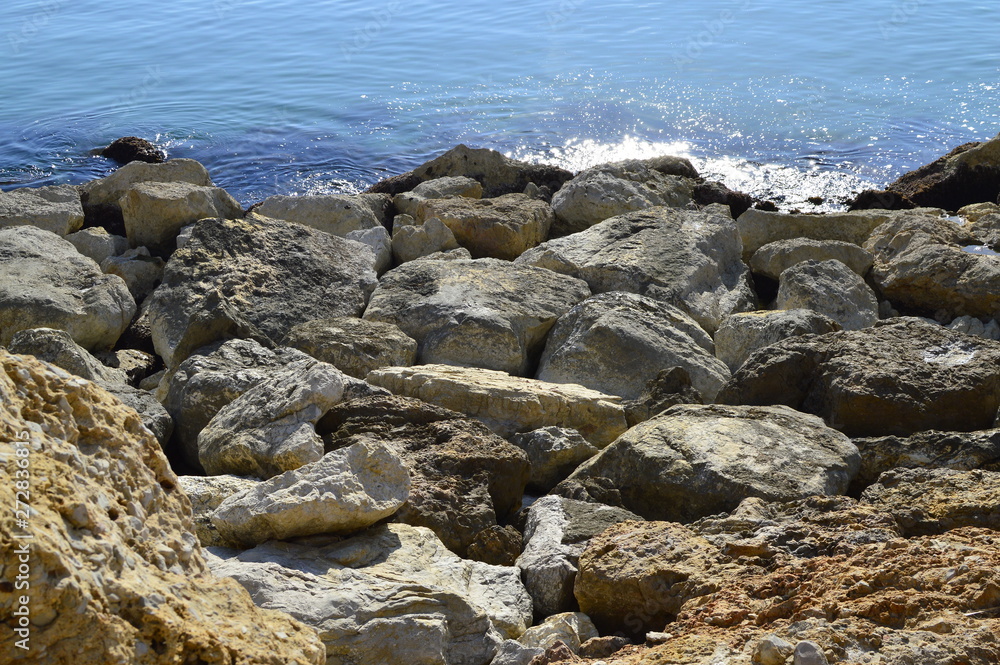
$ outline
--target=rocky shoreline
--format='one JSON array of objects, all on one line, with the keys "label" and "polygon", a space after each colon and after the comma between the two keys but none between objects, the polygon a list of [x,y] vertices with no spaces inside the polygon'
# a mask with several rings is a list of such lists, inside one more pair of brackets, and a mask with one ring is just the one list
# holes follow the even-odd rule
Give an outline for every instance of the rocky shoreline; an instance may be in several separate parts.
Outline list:
[{"label": "rocky shoreline", "polygon": [[244,211],[196,161],[172,159],[132,136],[108,148],[124,166],[92,183],[0,192],[0,440],[5,508],[0,517],[0,661],[20,663],[102,663],[547,665],[555,662],[665,665],[984,664],[1000,659],[1000,136],[956,150],[878,192],[864,192],[841,214],[790,213],[701,177],[687,160],[671,156],[601,165],[576,174],[461,146],[358,195],[269,198]]}]

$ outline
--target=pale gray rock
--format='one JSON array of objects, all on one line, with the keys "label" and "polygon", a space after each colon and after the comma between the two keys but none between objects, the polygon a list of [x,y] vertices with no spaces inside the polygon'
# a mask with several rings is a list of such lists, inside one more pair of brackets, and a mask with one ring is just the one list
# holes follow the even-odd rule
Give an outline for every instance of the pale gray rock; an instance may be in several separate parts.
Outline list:
[{"label": "pale gray rock", "polygon": [[216,217],[226,219],[243,218],[242,207],[223,189],[192,184],[185,182],[139,182],[129,188],[118,202],[122,212],[127,237],[132,247],[145,247],[158,252],[169,253],[176,247],[176,238],[182,227],[202,219]]},{"label": "pale gray rock", "polygon": [[29,225],[46,230],[61,236],[65,236],[79,230],[84,222],[84,215],[79,192],[76,187],[69,185],[54,185],[35,188],[23,188],[0,192],[0,228],[12,226]]},{"label": "pale gray rock", "polygon": [[500,644],[494,657],[489,665],[529,665],[534,657],[544,654],[544,650],[536,648],[530,648],[526,647],[516,640],[505,640]]},{"label": "pale gray rock", "polygon": [[819,645],[811,641],[800,641],[795,647],[793,654],[793,665],[829,665],[828,659]]},{"label": "pale gray rock", "polygon": [[101,386],[116,397],[124,404],[137,412],[146,428],[154,435],[161,446],[165,448],[171,437],[174,425],[171,416],[150,392],[122,383],[106,383]]},{"label": "pale gray rock", "polygon": [[476,199],[482,198],[483,187],[477,180],[463,176],[450,176],[426,181],[418,185],[409,192],[398,194],[393,198],[393,203],[399,213],[408,215],[419,221],[423,221],[427,218],[421,212],[422,203],[430,199],[443,199],[461,197]]},{"label": "pale gray rock", "polygon": [[783,271],[804,261],[815,261],[838,260],[863,278],[873,265],[874,257],[860,246],[848,242],[833,240],[815,240],[808,238],[796,238],[769,243],[756,251],[748,262],[753,272],[777,280]]},{"label": "pale gray rock", "polygon": [[78,253],[73,245],[56,234],[29,226],[16,226],[0,229],[0,345],[7,345],[15,333],[21,330],[44,327],[66,330],[78,344],[91,351],[111,349],[129,325],[136,311],[136,305],[123,280],[116,276],[103,274],[94,261]]},{"label": "pale gray rock", "polygon": [[110,234],[102,227],[89,227],[68,235],[64,238],[75,246],[79,253],[93,260],[100,265],[107,258],[125,253],[129,248],[127,237]]},{"label": "pale gray rock", "polygon": [[386,444],[372,440],[358,443],[326,454],[319,460],[271,478],[224,500],[211,515],[211,521],[224,541],[244,547],[251,547],[271,539],[279,540],[319,534],[343,534],[361,530],[395,513],[407,499],[410,487],[408,471],[398,453]]},{"label": "pale gray rock", "polygon": [[375,269],[378,275],[388,270],[392,263],[392,247],[390,235],[382,225],[373,228],[352,231],[343,236],[348,240],[358,242],[369,247],[375,255]]},{"label": "pale gray rock", "polygon": [[[436,253],[457,249],[459,245],[452,231],[439,219],[435,217],[425,220],[421,225],[411,224],[403,224],[402,215],[396,217],[391,243],[394,259],[400,264]],[[470,252],[467,258],[471,258]]]},{"label": "pale gray rock", "polygon": [[843,329],[840,325],[829,317],[809,309],[788,309],[784,310],[768,310],[734,314],[726,319],[716,332],[714,341],[716,356],[728,366],[732,372],[736,372],[753,352],[789,337],[813,334],[823,334]]},{"label": "pale gray rock", "polygon": [[799,262],[781,273],[776,304],[777,309],[809,309],[833,319],[845,330],[858,330],[869,327],[879,320],[879,306],[877,298],[872,290],[858,274],[838,260],[814,261]]},{"label": "pale gray rock", "polygon": [[80,191],[84,206],[108,205],[117,208],[121,197],[135,185],[146,182],[186,183],[210,188],[213,184],[205,167],[196,161],[189,159],[173,159],[163,163],[155,164],[135,161],[121,167],[107,177],[91,181],[81,186]]},{"label": "pale gray rock", "polygon": [[981,319],[966,315],[956,318],[947,326],[950,330],[987,339],[996,340],[1000,340],[1000,323],[995,319],[991,319],[985,324]]},{"label": "pale gray rock", "polygon": [[135,299],[140,302],[150,294],[162,280],[164,269],[166,264],[162,258],[152,256],[147,248],[139,247],[127,251],[118,256],[110,256],[101,263],[103,273],[120,276],[126,283],[130,292]]},{"label": "pale gray rock", "polygon": [[521,644],[529,648],[549,649],[558,641],[566,645],[574,654],[578,653],[582,644],[588,640],[599,636],[597,629],[587,615],[579,612],[566,612],[547,617],[544,621],[527,629],[518,639]]},{"label": "pale gray rock", "polygon": [[191,502],[196,535],[202,547],[221,547],[225,545],[211,519],[211,515],[228,497],[250,489],[264,481],[258,479],[229,475],[219,475],[217,476],[178,476],[179,485]]},{"label": "pale gray rock", "polygon": [[787,658],[792,655],[794,648],[792,644],[775,635],[768,635],[760,641],[754,650],[753,658],[755,662],[761,665],[785,665]]},{"label": "pale gray rock", "polygon": [[323,362],[331,364],[350,376],[363,379],[373,370],[393,366],[410,366],[416,362],[417,343],[393,324],[347,317],[309,321],[294,327],[282,341],[283,345],[298,349]]},{"label": "pale gray rock", "polygon": [[594,293],[622,291],[644,295],[677,306],[686,312],[711,334],[725,317],[733,313],[753,309],[756,298],[749,284],[749,270],[741,259],[742,249],[739,233],[726,207],[718,204],[696,211],[658,207],[614,217],[578,233],[549,241],[526,252],[515,261],[515,265],[533,265],[583,279]]},{"label": "pale gray rock", "polygon": [[610,292],[594,296],[577,305],[559,319],[550,334],[536,375],[539,380],[556,383],[576,383],[595,390],[635,400],[643,393],[647,383],[665,369],[681,367],[689,373],[692,385],[710,402],[730,377],[729,369],[716,357],[712,340],[696,321],[674,306],[632,293]]},{"label": "pale gray rock", "polygon": [[528,488],[534,491],[543,493],[547,492],[564,479],[583,462],[597,454],[600,450],[592,445],[576,430],[553,426],[549,426],[527,432],[515,434],[510,441],[527,453],[530,466]]},{"label": "pale gray rock", "polygon": [[382,221],[377,211],[376,202],[371,195],[352,195],[333,194],[314,196],[273,196],[266,199],[252,210],[258,214],[266,217],[301,224],[337,236],[346,237],[348,233],[381,227]]}]

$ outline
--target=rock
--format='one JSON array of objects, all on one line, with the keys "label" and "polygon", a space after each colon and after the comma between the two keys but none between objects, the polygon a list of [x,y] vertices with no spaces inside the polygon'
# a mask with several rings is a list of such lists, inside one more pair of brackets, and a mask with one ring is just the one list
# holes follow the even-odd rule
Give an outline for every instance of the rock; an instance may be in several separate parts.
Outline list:
[{"label": "rock", "polygon": [[613,217],[579,233],[549,241],[525,253],[515,261],[515,265],[532,265],[581,278],[587,282],[593,292],[623,291],[644,295],[680,307],[711,334],[730,313],[752,309],[755,297],[748,283],[749,271],[740,258],[742,250],[736,227],[725,208],[715,205],[698,212],[660,207]]},{"label": "rock", "polygon": [[838,260],[863,278],[871,268],[875,259],[870,253],[853,243],[833,240],[813,240],[809,238],[796,238],[769,243],[756,251],[749,261],[750,268],[755,273],[777,280],[783,271],[804,261],[817,261]]},{"label": "rock", "polygon": [[378,197],[366,194],[360,195],[350,195],[333,194],[317,196],[271,196],[253,208],[254,212],[265,217],[304,225],[336,236],[345,237],[351,232],[383,227],[383,221],[377,213],[380,205]]},{"label": "rock", "polygon": [[148,140],[133,136],[116,139],[101,151],[100,155],[123,165],[135,161],[155,164],[165,162],[165,152]]},{"label": "rock", "polygon": [[630,427],[634,426],[657,415],[678,404],[703,404],[704,400],[701,394],[691,386],[691,378],[687,371],[680,367],[674,367],[667,370],[661,370],[656,377],[648,382],[644,391],[639,398],[625,403],[627,421]]},{"label": "rock", "polygon": [[375,272],[380,275],[390,268],[392,264],[392,251],[390,235],[384,227],[380,226],[375,228],[353,231],[346,234],[345,239],[360,243],[369,247],[375,255]]},{"label": "rock", "polygon": [[879,303],[873,291],[858,274],[838,260],[814,261],[799,262],[781,273],[776,308],[785,310],[806,309],[815,311],[832,319],[846,330],[859,330],[873,325],[879,318]]},{"label": "rock", "polygon": [[648,519],[689,521],[718,512],[732,510],[744,497],[757,496],[769,501],[786,501],[816,494],[843,494],[860,466],[859,452],[846,436],[829,428],[818,418],[783,407],[743,407],[678,405],[658,416],[629,430],[603,451],[577,469],[569,479],[606,477],[621,489],[623,506]]},{"label": "rock", "polygon": [[79,193],[76,187],[69,185],[56,185],[36,188],[23,188],[0,192],[0,228],[13,226],[30,225],[63,236],[70,234],[80,229],[84,221],[84,215]]},{"label": "rock", "polygon": [[567,612],[547,617],[543,622],[527,629],[517,640],[526,647],[546,650],[554,646],[556,642],[561,642],[567,646],[573,654],[577,654],[582,644],[591,639],[599,636],[593,623],[587,615],[577,612]]},{"label": "rock", "polygon": [[507,194],[496,198],[476,199],[461,197],[426,200],[420,204],[420,214],[423,219],[437,218],[451,230],[458,244],[468,249],[474,258],[488,257],[512,261],[525,251],[546,240],[554,218],[552,210],[547,203],[529,198],[523,194]]},{"label": "rock", "polygon": [[303,323],[292,328],[282,341],[283,345],[298,349],[323,362],[329,363],[349,375],[363,380],[370,371],[384,367],[413,365],[416,360],[417,343],[392,324],[347,317],[330,319],[322,319]]},{"label": "rock", "polygon": [[635,400],[641,395],[647,383],[665,369],[680,367],[688,372],[693,386],[708,400],[712,400],[731,375],[728,370],[715,356],[712,340],[696,321],[677,308],[650,298],[622,292],[610,292],[594,296],[577,305],[559,319],[550,334],[540,361],[537,379],[554,383],[576,383],[604,393]]},{"label": "rock", "polygon": [[147,247],[159,253],[170,254],[176,246],[176,238],[181,228],[204,218],[217,217],[228,219],[243,218],[242,207],[224,189],[181,182],[138,182],[128,189],[119,201],[127,236],[132,247]]},{"label": "rock", "polygon": [[577,606],[573,591],[578,569],[578,560],[590,540],[614,524],[640,518],[629,511],[599,504],[582,502],[555,496],[545,496],[534,502],[529,508],[524,533],[524,549],[516,563],[522,574],[524,584],[532,598],[536,617],[545,617],[576,610]]},{"label": "rock", "polygon": [[795,647],[793,654],[793,665],[830,665],[822,649],[815,642],[807,641],[801,641]]},{"label": "rock", "polygon": [[568,182],[553,196],[552,207],[556,215],[555,234],[561,236],[583,231],[607,219],[630,212],[658,206],[682,208],[690,202],[694,183],[690,176],[667,175],[637,159],[592,167],[581,172]]},{"label": "rock", "polygon": [[978,203],[965,206],[958,210],[956,214],[967,219],[968,223],[973,225],[983,217],[995,214],[1000,214],[1000,204],[989,202]]},{"label": "rock", "polygon": [[411,483],[406,468],[397,453],[385,444],[375,441],[369,443],[359,443],[324,455],[320,460],[271,478],[224,500],[211,515],[211,521],[224,541],[244,547],[252,547],[268,540],[280,540],[318,534],[342,534],[361,530],[395,513],[407,499]]},{"label": "rock", "polygon": [[92,260],[80,255],[71,244],[53,233],[29,226],[20,226],[0,229],[0,345],[7,345],[15,333],[21,330],[44,327],[66,330],[78,344],[91,351],[111,349],[128,326],[136,310],[136,305],[120,277],[103,274]]},{"label": "rock", "polygon": [[731,190],[722,183],[714,181],[707,181],[696,184],[692,192],[692,198],[695,203],[703,206],[713,204],[723,204],[729,207],[731,216],[736,219],[755,204],[754,197],[743,192]]},{"label": "rock", "polygon": [[715,344],[716,356],[726,364],[735,373],[755,351],[787,338],[804,335],[819,335],[840,330],[841,326],[831,318],[809,309],[790,309],[774,311],[762,311],[734,314],[727,318],[719,328],[715,336]]},{"label": "rock", "polygon": [[614,654],[630,644],[629,640],[623,636],[616,636],[594,637],[584,642],[581,646],[579,653],[581,657],[594,659],[601,658],[606,658]]},{"label": "rock", "polygon": [[544,650],[540,649],[524,647],[521,643],[515,640],[506,640],[500,644],[494,657],[489,665],[529,665],[533,658],[544,654]]},{"label": "rock", "polygon": [[760,641],[754,651],[753,657],[754,663],[761,665],[785,665],[787,658],[791,656],[795,648],[792,644],[775,635],[769,635]]},{"label": "rock", "polygon": [[101,264],[101,269],[104,273],[119,276],[124,280],[131,294],[136,301],[142,301],[157,287],[162,280],[165,264],[162,258],[151,256],[149,251],[144,246],[124,252],[123,255],[107,257]]},{"label": "rock", "polygon": [[513,566],[521,552],[522,546],[522,534],[514,527],[509,525],[505,527],[497,525],[491,525],[478,532],[469,545],[466,558],[487,563],[491,565]]},{"label": "rock", "polygon": [[240,220],[207,219],[196,223],[185,246],[174,253],[166,267],[162,283],[146,302],[155,348],[169,369],[177,366],[197,348],[228,337],[248,337],[277,343],[296,325],[317,319],[360,315],[376,283],[374,254],[363,245],[298,225],[260,218]]},{"label": "rock", "polygon": [[463,176],[455,177],[444,177],[426,181],[418,185],[411,191],[399,194],[393,197],[393,203],[398,214],[404,214],[412,217],[419,222],[425,221],[430,216],[425,216],[422,212],[422,204],[427,201],[437,199],[448,199],[462,197],[473,199],[482,199],[483,187],[477,180]]},{"label": "rock", "polygon": [[100,227],[90,227],[65,236],[66,240],[73,244],[79,253],[93,260],[99,265],[107,258],[125,253],[129,248],[127,237],[109,234],[106,230]]},{"label": "rock", "polygon": [[418,343],[418,362],[425,364],[439,363],[480,367],[523,375],[532,369],[532,357],[540,352],[546,335],[556,319],[590,294],[586,284],[581,281],[545,270],[492,259],[447,261],[414,261],[403,265],[384,275],[364,314],[364,319],[395,324]]},{"label": "rock", "polygon": [[550,665],[561,662],[573,662],[576,660],[572,651],[567,645],[560,641],[556,641],[553,645],[546,650],[543,654],[534,658],[530,661],[529,665]]},{"label": "rock", "polygon": [[439,252],[457,249],[459,245],[453,233],[440,219],[432,217],[420,225],[394,225],[392,240],[392,253],[397,263],[404,263]]},{"label": "rock", "polygon": [[323,454],[323,443],[313,426],[330,408],[339,402],[344,392],[343,375],[332,366],[310,359],[292,363],[255,384],[241,395],[220,409],[198,436],[199,461],[209,475],[228,474],[257,477],[265,479],[319,460]]},{"label": "rock", "polygon": [[228,497],[253,488],[263,482],[258,479],[229,475],[220,475],[216,476],[179,476],[179,485],[191,501],[194,521],[194,532],[203,548],[224,546],[225,542],[212,522],[211,515]]},{"label": "rock", "polygon": [[12,336],[7,346],[10,353],[33,355],[37,358],[78,376],[99,383],[126,383],[125,372],[117,371],[104,365],[95,357],[77,344],[67,331],[47,328],[21,330]]},{"label": "rock", "polygon": [[469,415],[484,422],[494,431],[506,438],[518,433],[555,425],[576,429],[594,446],[603,447],[612,441],[627,428],[621,399],[571,384],[556,384],[510,376],[502,372],[483,369],[455,367],[444,365],[421,365],[410,368],[389,368],[373,371],[368,377],[368,382],[387,389],[396,394],[415,398]]},{"label": "rock", "polygon": [[752,355],[716,398],[722,404],[782,404],[821,416],[829,425],[853,437],[896,435],[907,435],[928,429],[968,431],[992,427],[1000,404],[1000,343],[963,335],[917,319],[894,319],[860,331],[846,331],[785,339]]},{"label": "rock", "polygon": [[[132,412],[99,387],[33,359],[0,353],[0,451],[14,480],[0,484],[0,495],[10,508],[0,521],[0,566],[11,572],[10,584],[0,588],[0,603],[9,619],[0,636],[0,654],[27,654],[27,662],[66,663],[140,662],[165,665],[176,662],[250,662],[274,665],[289,663],[320,665],[324,650],[314,631],[280,613],[255,607],[245,591],[231,581],[215,578],[207,569],[203,553],[192,533],[191,509],[155,440]],[[15,526],[16,500],[24,502],[30,493],[30,526]],[[22,563],[26,552],[30,554],[22,590],[14,589],[14,573]],[[22,606],[30,614],[30,625],[19,636],[15,616]],[[16,645],[24,638],[27,652]],[[14,473],[25,470],[30,478]],[[17,602],[27,594],[28,603]]]},{"label": "rock", "polygon": [[241,553],[212,561],[213,572],[220,576],[231,576],[245,586],[259,605],[283,610],[319,631],[327,647],[327,662],[370,664],[413,662],[443,665],[449,664],[484,665],[490,662],[501,639],[518,637],[530,623],[530,601],[514,569],[463,560],[447,550],[429,529],[398,524],[380,525],[347,540],[317,539],[314,544],[271,541]]},{"label": "rock", "polygon": [[941,534],[950,530],[973,526],[996,531],[1000,530],[1000,472],[977,470],[969,471],[935,468],[892,469],[880,475],[878,481],[867,488],[861,496],[861,500],[893,515],[907,537]]},{"label": "rock", "polygon": [[1000,340],[1000,326],[995,319],[991,319],[988,323],[984,324],[982,320],[969,316],[963,316],[955,318],[947,327],[948,329],[965,334],[992,340]]},{"label": "rock", "polygon": [[1000,249],[1000,212],[983,216],[969,226],[970,232],[976,237],[981,240],[983,244],[993,251]]},{"label": "rock", "polygon": [[170,415],[151,393],[122,383],[108,383],[101,386],[118,399],[126,406],[136,411],[143,423],[155,437],[165,450],[172,435],[174,424]]},{"label": "rock", "polygon": [[545,494],[572,473],[580,464],[599,452],[597,448],[588,443],[576,430],[550,426],[523,433],[516,434],[511,438],[512,442],[527,453],[530,466],[528,489]]}]

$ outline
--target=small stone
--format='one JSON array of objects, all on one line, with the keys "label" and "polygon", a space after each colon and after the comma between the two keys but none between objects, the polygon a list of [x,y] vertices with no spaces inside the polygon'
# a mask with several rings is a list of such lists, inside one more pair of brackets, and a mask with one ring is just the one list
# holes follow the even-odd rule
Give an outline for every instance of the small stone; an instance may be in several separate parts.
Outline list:
[{"label": "small stone", "polygon": [[786,659],[793,653],[794,649],[792,644],[775,635],[769,635],[762,639],[755,649],[753,657],[755,665],[785,665]]},{"label": "small stone", "polygon": [[793,658],[793,665],[830,665],[822,649],[815,642],[807,641],[801,641],[795,647]]}]

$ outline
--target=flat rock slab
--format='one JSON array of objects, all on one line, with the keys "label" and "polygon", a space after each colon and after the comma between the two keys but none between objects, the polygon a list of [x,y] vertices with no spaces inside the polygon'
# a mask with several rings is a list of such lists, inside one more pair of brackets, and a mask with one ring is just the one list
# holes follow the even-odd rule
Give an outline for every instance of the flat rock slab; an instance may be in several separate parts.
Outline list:
[{"label": "flat rock slab", "polygon": [[396,394],[417,398],[479,419],[503,437],[552,425],[575,429],[595,446],[604,447],[628,428],[621,399],[572,384],[557,384],[512,376],[498,371],[442,365],[422,365],[408,368],[388,368],[372,372],[367,379],[370,383],[383,387]]},{"label": "flat rock slab", "polygon": [[785,338],[750,357],[716,398],[719,403],[756,405],[781,404],[822,417],[829,425],[853,437],[904,435],[931,429],[965,431],[991,428],[1000,406],[1000,343],[966,335],[918,319],[901,318],[887,320],[865,330],[836,332],[818,336]]},{"label": "flat rock slab", "polygon": [[24,188],[7,191],[0,191],[0,227],[29,225],[64,236],[79,230],[84,223],[84,215],[79,192],[74,185],[56,185],[36,188]]}]

